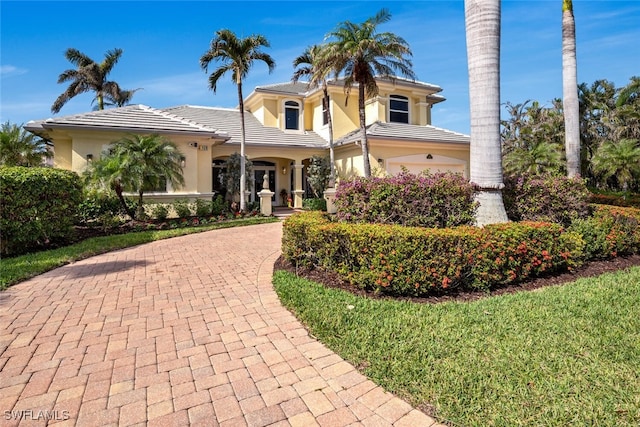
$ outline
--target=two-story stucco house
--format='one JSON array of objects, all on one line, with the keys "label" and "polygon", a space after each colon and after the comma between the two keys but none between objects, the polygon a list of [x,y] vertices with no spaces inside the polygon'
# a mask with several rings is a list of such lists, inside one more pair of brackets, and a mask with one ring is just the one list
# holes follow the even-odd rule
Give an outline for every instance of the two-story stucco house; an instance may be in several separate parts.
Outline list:
[{"label": "two-story stucco house", "polygon": [[[332,116],[334,135],[336,169],[340,178],[362,174],[363,164],[358,113],[357,90],[352,91],[348,103],[342,84],[338,82],[328,82],[330,101],[328,107],[323,102],[321,89],[309,87],[307,83],[285,83],[258,87],[245,99],[246,155],[252,160],[255,180],[249,200],[256,200],[256,192],[261,191],[264,174],[269,176],[270,190],[276,193],[273,199],[274,206],[283,203],[277,196],[282,189],[293,195],[295,207],[301,207],[306,191],[305,166],[313,155],[328,155],[327,107]],[[184,154],[185,187],[151,194],[149,199],[170,200],[177,197],[210,198],[220,189],[219,175],[226,157],[240,150],[241,136],[239,110],[188,105],[159,109],[141,105],[123,107],[29,122],[25,125],[26,129],[52,142],[54,146],[54,166],[81,173],[95,156],[99,156],[111,142],[131,133],[144,134],[157,133],[176,143]],[[437,94],[442,88],[430,84],[397,79],[393,81],[380,79],[378,83],[379,95],[366,102],[367,134],[372,168],[380,172],[397,173],[404,167],[415,173],[428,168],[432,171],[452,170],[469,176],[469,136],[431,126],[431,106],[446,99]]]}]

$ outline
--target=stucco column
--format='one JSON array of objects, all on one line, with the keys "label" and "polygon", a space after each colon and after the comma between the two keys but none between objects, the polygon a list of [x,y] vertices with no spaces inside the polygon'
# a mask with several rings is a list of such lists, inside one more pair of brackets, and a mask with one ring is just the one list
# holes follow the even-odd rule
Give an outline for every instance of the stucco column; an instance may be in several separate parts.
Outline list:
[{"label": "stucco column", "polygon": [[304,165],[302,164],[293,164],[294,174],[294,188],[293,192],[294,196],[294,208],[302,209],[302,203],[304,191],[302,188],[302,173]]}]

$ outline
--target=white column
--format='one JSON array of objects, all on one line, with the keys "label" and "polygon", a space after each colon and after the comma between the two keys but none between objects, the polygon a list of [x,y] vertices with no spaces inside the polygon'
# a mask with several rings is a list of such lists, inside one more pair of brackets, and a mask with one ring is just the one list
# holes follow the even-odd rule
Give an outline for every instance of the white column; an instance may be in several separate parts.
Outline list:
[{"label": "white column", "polygon": [[301,164],[295,164],[292,166],[294,170],[294,190],[292,191],[294,195],[294,208],[302,209],[302,203],[304,191],[302,188],[302,172],[305,165]]}]

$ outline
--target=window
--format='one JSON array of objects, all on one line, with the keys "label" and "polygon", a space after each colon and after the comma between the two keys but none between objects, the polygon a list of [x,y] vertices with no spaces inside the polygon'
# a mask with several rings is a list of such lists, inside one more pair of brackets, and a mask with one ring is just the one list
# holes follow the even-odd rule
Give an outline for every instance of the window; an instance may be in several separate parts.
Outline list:
[{"label": "window", "polygon": [[299,120],[300,106],[298,102],[292,101],[285,101],[285,129],[290,130],[299,130]]},{"label": "window", "polygon": [[146,175],[144,179],[143,186],[143,192],[167,192],[167,180],[165,176]]},{"label": "window", "polygon": [[322,111],[323,125],[327,125],[329,120],[329,99],[324,97],[322,99]]},{"label": "window", "polygon": [[409,123],[409,105],[408,98],[404,96],[398,95],[390,95],[389,108],[389,121],[399,123]]}]

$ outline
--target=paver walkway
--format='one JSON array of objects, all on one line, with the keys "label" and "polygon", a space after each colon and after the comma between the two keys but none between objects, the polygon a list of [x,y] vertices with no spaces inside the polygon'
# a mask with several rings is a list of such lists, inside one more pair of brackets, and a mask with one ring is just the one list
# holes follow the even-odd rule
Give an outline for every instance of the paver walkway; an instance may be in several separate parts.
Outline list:
[{"label": "paver walkway", "polygon": [[207,232],[155,242],[86,259],[49,272],[0,293],[0,425],[40,425],[73,426],[137,425],[168,426],[202,425],[207,426],[333,426],[360,425],[434,426],[434,420],[372,383],[307,333],[301,324],[280,303],[271,285],[272,267],[280,252],[281,222]]}]

